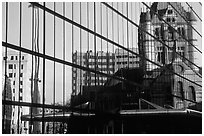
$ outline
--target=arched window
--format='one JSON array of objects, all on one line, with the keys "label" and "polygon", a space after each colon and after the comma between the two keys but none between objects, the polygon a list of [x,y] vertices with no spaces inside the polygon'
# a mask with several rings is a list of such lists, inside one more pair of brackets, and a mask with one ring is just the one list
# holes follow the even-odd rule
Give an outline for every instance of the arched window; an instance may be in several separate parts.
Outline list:
[{"label": "arched window", "polygon": [[178,96],[179,96],[183,99],[184,99],[184,95],[183,84],[181,81],[178,81],[177,86]]},{"label": "arched window", "polygon": [[195,90],[193,86],[189,86],[188,99],[191,100],[196,101],[196,95]]}]

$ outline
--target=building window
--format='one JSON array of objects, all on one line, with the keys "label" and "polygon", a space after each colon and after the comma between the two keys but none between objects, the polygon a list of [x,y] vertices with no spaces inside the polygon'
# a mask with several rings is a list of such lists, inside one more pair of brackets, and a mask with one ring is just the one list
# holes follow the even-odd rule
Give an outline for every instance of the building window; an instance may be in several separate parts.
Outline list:
[{"label": "building window", "polygon": [[21,97],[20,95],[19,100],[22,100],[22,96]]},{"label": "building window", "polygon": [[16,55],[16,60],[18,60],[18,57]]},{"label": "building window", "polygon": [[13,89],[13,93],[15,93],[15,89]]},{"label": "building window", "polygon": [[179,34],[179,38],[182,38],[182,36],[185,36],[185,29],[182,27],[178,27],[178,29],[177,30]]},{"label": "building window", "polygon": [[182,56],[185,57],[184,48],[185,47],[177,47],[177,51],[178,50],[177,52]]},{"label": "building window", "polygon": [[14,64],[14,69],[16,69],[16,64]]},{"label": "building window", "polygon": [[23,85],[23,81],[20,81],[20,85]]},{"label": "building window", "polygon": [[177,86],[177,90],[179,94],[178,96],[182,97],[180,98],[183,99],[184,99],[184,94],[183,87],[183,83],[180,81],[178,81]]},{"label": "building window", "polygon": [[13,74],[14,73],[9,73],[9,77],[12,78]]},{"label": "building window", "polygon": [[14,58],[14,56],[11,56],[11,60],[15,59]]},{"label": "building window", "polygon": [[172,10],[168,10],[168,14],[172,14],[174,12]]},{"label": "building window", "polygon": [[23,88],[20,88],[20,92],[21,94],[23,90],[21,89]]},{"label": "building window", "polygon": [[22,56],[22,60],[24,60],[24,56]]},{"label": "building window", "polygon": [[15,81],[13,81],[13,85],[15,85]]},{"label": "building window", "polygon": [[21,66],[21,69],[23,69],[23,63]]},{"label": "building window", "polygon": [[195,90],[193,86],[189,86],[188,99],[191,100],[196,101],[196,95]]},{"label": "building window", "polygon": [[20,77],[23,77],[23,73],[20,73]]},{"label": "building window", "polygon": [[171,18],[167,18],[166,21],[169,22],[171,21]]},{"label": "building window", "polygon": [[9,69],[13,69],[13,65],[11,64],[9,64]]},{"label": "building window", "polygon": [[156,28],[155,31],[155,35],[158,37],[156,38],[160,38],[160,28]]}]

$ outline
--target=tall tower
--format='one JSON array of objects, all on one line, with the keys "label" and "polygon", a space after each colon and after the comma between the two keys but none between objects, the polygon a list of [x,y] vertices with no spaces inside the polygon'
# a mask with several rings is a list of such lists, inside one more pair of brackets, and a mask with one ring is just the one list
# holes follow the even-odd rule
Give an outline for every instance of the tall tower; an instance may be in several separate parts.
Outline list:
[{"label": "tall tower", "polygon": [[[138,38],[139,44],[139,53],[144,57],[139,59],[141,59],[140,67],[147,71],[150,71],[156,68],[152,63],[144,59],[145,58],[154,62],[155,62],[156,58],[155,53],[155,48],[156,48],[154,44],[154,38],[150,35],[153,35],[153,27],[152,25],[150,11],[146,11],[148,12],[142,12],[140,16],[140,24],[144,31],[139,30],[139,34]],[[145,31],[147,32],[144,32]]]},{"label": "tall tower", "polygon": [[[187,54],[188,52],[189,60],[194,63],[194,48],[190,45],[194,45],[194,40],[193,36],[194,38],[193,33],[193,28],[191,26],[193,26],[195,22],[196,21],[197,21],[193,13],[191,12],[193,11],[189,11],[188,13],[188,17],[189,23],[190,25],[187,26],[187,31],[188,29],[187,33],[188,33],[187,37],[189,42],[188,50]],[[190,62],[189,64],[193,69],[194,67]]]},{"label": "tall tower", "polygon": [[[194,25],[195,18],[192,12],[188,12],[182,7],[180,3],[174,2],[169,3],[165,2],[154,2],[151,7],[151,11],[142,12],[140,16],[140,25],[145,32],[139,30],[139,50],[140,54],[146,58],[163,66],[172,63],[175,59],[180,58],[180,61],[182,61],[192,68],[193,68],[192,64],[188,61],[194,62],[194,51],[192,46],[193,42],[193,32],[192,28],[189,24],[186,19],[190,22],[190,25]],[[156,68],[156,66],[142,58],[141,62],[141,66],[147,71],[149,71]],[[156,39],[148,34],[154,35],[157,39]],[[189,61],[185,60],[186,57]],[[180,16],[182,13],[183,17]]]}]

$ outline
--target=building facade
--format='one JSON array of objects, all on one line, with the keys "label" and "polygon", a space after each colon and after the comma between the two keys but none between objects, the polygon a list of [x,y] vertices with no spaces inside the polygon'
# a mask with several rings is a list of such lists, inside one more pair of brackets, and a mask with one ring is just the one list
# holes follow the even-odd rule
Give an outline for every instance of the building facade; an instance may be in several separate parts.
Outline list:
[{"label": "building facade", "polygon": [[[31,65],[32,67],[31,61],[31,57],[27,54],[23,53],[19,54],[19,52],[12,51],[8,51],[7,54],[7,76],[11,83],[12,95],[12,101],[21,102],[31,102]],[[11,133],[28,133],[29,127],[29,122],[27,121],[22,121],[20,116],[30,114],[30,109],[29,107],[21,106],[12,106],[11,128]],[[5,60],[3,60],[2,67],[2,74],[5,74]],[[5,56],[5,54],[2,55]]]},{"label": "building facade", "polygon": [[[186,11],[181,5],[181,3],[173,2],[170,4],[166,2],[154,2],[151,7],[151,11],[142,12],[140,16],[140,26],[150,34],[146,33],[140,30],[139,33],[139,49],[140,53],[148,59],[158,63],[162,65],[168,64],[175,60],[178,57],[184,60],[189,66],[193,67],[192,63],[188,63],[190,62],[194,62],[194,51],[192,45],[194,40],[193,35],[192,29],[189,25],[193,25],[196,20],[194,16],[191,11]],[[153,69],[158,67],[145,60],[143,60],[141,64],[147,71]],[[178,14],[182,14],[184,18],[183,18]],[[186,61],[183,57],[189,60],[189,61]],[[175,9],[173,9],[171,5],[173,5]],[[154,37],[150,36],[149,34],[153,35]],[[189,22],[187,24],[186,20]],[[177,52],[178,54],[174,53]],[[186,40],[183,39],[188,39]]]},{"label": "building facade", "polygon": [[[115,71],[115,57],[114,53],[99,51],[95,53],[91,51],[87,51],[86,53],[82,52],[81,53],[76,51],[77,52],[73,53],[73,63],[81,66],[85,67],[102,72],[108,74],[113,74]],[[88,71],[84,71],[76,68],[72,68],[72,90],[73,95],[76,95],[83,91],[83,86],[87,86],[102,85],[106,82],[107,79],[108,78],[97,74],[92,73]]]},{"label": "building facade", "polygon": [[[122,49],[116,49],[115,52],[115,69],[116,71],[122,68],[138,68],[139,66],[139,60],[140,60],[138,56],[134,55],[133,54],[126,51]],[[128,49],[138,54],[139,53],[138,48],[130,48]]]},{"label": "building facade", "polygon": [[[152,63],[144,59],[141,59],[140,67],[144,69],[145,73],[145,77],[148,81],[144,83],[144,86],[150,86],[147,88],[150,88],[154,90],[154,94],[152,91],[152,102],[163,106],[163,104],[159,102],[164,102],[165,95],[171,96],[169,101],[174,102],[169,104],[175,108],[179,108],[188,107],[192,102],[183,100],[186,99],[191,100],[195,102],[202,102],[201,97],[202,89],[201,85],[202,77],[200,73],[198,73],[193,64],[194,62],[194,50],[192,45],[195,40],[193,36],[193,31],[191,25],[193,25],[196,20],[192,12],[193,11],[186,11],[181,5],[181,3],[174,2],[170,3],[164,2],[154,2],[151,6],[151,10],[146,10],[145,12],[141,12],[140,19],[140,25],[147,33],[140,30],[138,31],[139,35],[138,39],[139,53],[144,57],[158,64],[164,68],[160,68]],[[177,75],[167,74],[167,66],[171,66],[172,71],[184,77],[186,77],[182,78]],[[192,83],[185,79],[185,78],[190,79]],[[162,90],[166,90],[166,93],[162,92]],[[166,89],[164,84],[168,85]],[[193,82],[200,85],[195,85]],[[179,15],[182,14],[183,18]],[[149,79],[152,82],[148,82]],[[187,24],[186,20],[189,22]]]},{"label": "building facade", "polygon": [[[7,134],[11,133],[11,128],[12,112],[12,106],[10,105],[4,105],[6,106],[2,106],[2,119],[4,118],[4,120],[2,120],[2,129],[2,133]],[[12,99],[11,81],[10,80],[7,76],[6,76],[2,78],[2,100],[7,100],[11,101]]]}]

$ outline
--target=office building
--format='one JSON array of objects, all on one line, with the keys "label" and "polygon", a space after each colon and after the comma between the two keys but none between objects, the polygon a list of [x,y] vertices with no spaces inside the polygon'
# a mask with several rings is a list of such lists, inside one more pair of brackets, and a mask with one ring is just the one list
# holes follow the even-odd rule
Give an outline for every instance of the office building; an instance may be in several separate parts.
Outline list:
[{"label": "office building", "polygon": [[[75,51],[77,52],[73,53],[73,63],[78,65],[102,72],[108,74],[113,74],[115,70],[115,57],[114,53],[100,51],[96,52],[96,53],[90,50],[90,51],[85,52],[87,53],[81,52],[82,53]],[[107,78],[107,77],[87,71],[84,71],[73,67],[72,70],[72,85],[73,95],[76,95],[83,91],[83,86],[87,86],[102,85],[106,82]]]},{"label": "office building", "polygon": [[[131,53],[126,51],[127,50],[119,49],[119,48],[115,50],[115,69],[116,71],[122,68],[138,68],[139,66],[139,62],[140,58],[134,54]],[[135,53],[139,54],[138,48],[129,48],[129,50],[133,51]]]}]

